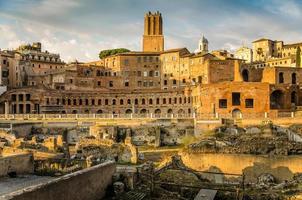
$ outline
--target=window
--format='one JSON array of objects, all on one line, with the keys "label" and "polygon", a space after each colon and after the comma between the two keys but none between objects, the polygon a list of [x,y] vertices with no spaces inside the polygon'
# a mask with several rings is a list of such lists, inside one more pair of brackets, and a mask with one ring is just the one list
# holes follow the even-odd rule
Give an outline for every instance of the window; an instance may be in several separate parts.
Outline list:
[{"label": "window", "polygon": [[99,86],[101,86],[101,81],[98,81],[97,84]]},{"label": "window", "polygon": [[112,105],[116,105],[116,99],[113,99],[112,101]]},{"label": "window", "polygon": [[70,79],[70,83],[72,84],[73,83],[73,79]]},{"label": "window", "polygon": [[108,105],[109,101],[108,99],[105,99],[105,105]]},{"label": "window", "polygon": [[155,75],[153,76],[158,77],[159,75],[159,71],[155,71]]},{"label": "window", "polygon": [[283,72],[280,72],[279,75],[279,82],[280,84],[284,83],[284,79]]},{"label": "window", "polygon": [[149,99],[149,104],[152,105],[153,104],[153,100],[151,99]]},{"label": "window", "polygon": [[166,98],[163,98],[163,104],[166,104]]},{"label": "window", "polygon": [[153,71],[149,71],[149,77],[153,77]]},{"label": "window", "polygon": [[109,81],[109,87],[113,87],[113,81]]},{"label": "window", "polygon": [[142,105],[145,105],[145,99],[142,99]]},{"label": "window", "polygon": [[176,85],[176,81],[177,80],[173,79],[173,85]]},{"label": "window", "polygon": [[127,101],[128,106],[129,105],[131,105],[131,100],[129,98]]},{"label": "window", "polygon": [[153,87],[153,81],[149,81],[149,87]]},{"label": "window", "polygon": [[248,108],[253,108],[254,106],[254,99],[246,99],[245,102],[245,107]]},{"label": "window", "polygon": [[144,77],[147,77],[148,76],[148,72],[146,71],[143,72]]},{"label": "window", "polygon": [[123,99],[120,99],[120,105],[123,105],[124,103]]},{"label": "window", "polygon": [[18,97],[19,95],[19,101],[23,101],[23,94],[19,94]]},{"label": "window", "polygon": [[26,101],[30,101],[31,94],[30,96],[30,94],[26,94]]},{"label": "window", "polygon": [[142,86],[142,82],[140,81],[138,81],[138,87],[141,87]]},{"label": "window", "polygon": [[296,82],[296,73],[293,73],[292,76],[292,84],[296,84],[297,80]]},{"label": "window", "polygon": [[129,81],[127,79],[125,82],[125,87],[129,87]]},{"label": "window", "polygon": [[219,99],[219,108],[227,108],[227,99]]},{"label": "window", "polygon": [[236,92],[232,93],[232,104],[233,106],[237,106],[240,105],[240,93]]},{"label": "window", "polygon": [[141,71],[137,71],[137,76],[141,76]]},{"label": "window", "polygon": [[160,104],[160,99],[158,97],[156,100],[156,104]]},{"label": "window", "polygon": [[167,85],[168,81],[167,83],[167,80],[164,80],[164,85]]}]

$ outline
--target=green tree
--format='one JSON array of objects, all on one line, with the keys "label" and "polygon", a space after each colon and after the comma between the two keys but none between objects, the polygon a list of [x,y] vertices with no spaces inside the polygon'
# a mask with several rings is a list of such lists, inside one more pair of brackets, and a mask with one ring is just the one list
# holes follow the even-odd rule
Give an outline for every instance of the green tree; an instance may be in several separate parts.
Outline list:
[{"label": "green tree", "polygon": [[298,47],[296,53],[296,65],[297,67],[301,67],[301,50],[299,46]]},{"label": "green tree", "polygon": [[100,51],[99,56],[100,59],[102,59],[108,56],[109,56],[121,53],[129,52],[131,51],[125,48],[118,48],[116,49],[109,49]]}]

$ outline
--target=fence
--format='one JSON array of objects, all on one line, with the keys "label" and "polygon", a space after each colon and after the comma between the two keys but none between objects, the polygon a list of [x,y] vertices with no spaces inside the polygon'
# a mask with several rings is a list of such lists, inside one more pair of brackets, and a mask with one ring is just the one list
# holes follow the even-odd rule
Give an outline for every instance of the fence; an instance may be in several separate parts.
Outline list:
[{"label": "fence", "polygon": [[100,114],[0,114],[0,119],[5,120],[14,120],[12,119],[21,120],[27,120],[62,119],[151,119],[196,119],[207,120],[220,119],[224,118],[229,119],[235,118],[236,119],[252,119],[287,118],[302,117],[301,115],[297,115],[295,112],[281,111],[275,111],[277,112],[263,113],[240,113],[234,117],[231,113],[224,114],[216,113],[201,113],[195,114],[197,113],[185,114],[156,114],[152,113],[140,114],[135,113],[129,114],[104,114],[106,113]]}]

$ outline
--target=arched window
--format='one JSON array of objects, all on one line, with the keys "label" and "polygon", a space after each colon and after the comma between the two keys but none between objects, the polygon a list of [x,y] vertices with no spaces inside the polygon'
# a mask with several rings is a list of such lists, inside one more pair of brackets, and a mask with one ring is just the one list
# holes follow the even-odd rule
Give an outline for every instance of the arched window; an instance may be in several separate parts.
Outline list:
[{"label": "arched window", "polygon": [[138,105],[138,99],[135,99],[135,105]]},{"label": "arched window", "polygon": [[120,105],[123,105],[124,103],[123,99],[120,99]]},{"label": "arched window", "polygon": [[294,90],[291,94],[291,103],[293,104],[297,104],[297,96],[295,91]]},{"label": "arched window", "polygon": [[131,105],[131,99],[128,99],[127,102],[128,105]]},{"label": "arched window", "polygon": [[296,79],[296,73],[292,73],[292,84],[296,84],[297,80]]},{"label": "arched window", "polygon": [[109,104],[109,100],[107,99],[105,99],[105,105],[108,105]]},{"label": "arched window", "polygon": [[179,104],[182,104],[182,99],[183,98],[179,97]]},{"label": "arched window", "polygon": [[153,100],[151,99],[149,99],[149,104],[152,105],[153,104]]},{"label": "arched window", "polygon": [[73,99],[73,105],[77,105],[77,103],[76,99]]},{"label": "arched window", "polygon": [[163,98],[163,104],[166,104],[166,98]]},{"label": "arched window", "polygon": [[98,99],[98,105],[101,105],[102,104],[102,100],[100,99]]},{"label": "arched window", "polygon": [[279,84],[285,83],[284,82],[284,77],[283,72],[280,72],[279,75],[278,80],[279,78]]},{"label": "arched window", "polygon": [[142,105],[145,105],[145,99],[143,97],[142,101]]},{"label": "arched window", "polygon": [[156,100],[156,104],[160,104],[160,99],[158,97]]},{"label": "arched window", "polygon": [[85,99],[85,105],[89,105],[89,100],[87,99]]},{"label": "arched window", "polygon": [[116,105],[116,99],[112,99],[112,105]]},{"label": "arched window", "polygon": [[82,99],[79,99],[79,105],[82,105]]},{"label": "arched window", "polygon": [[71,105],[71,101],[72,100],[68,99],[68,105]]},{"label": "arched window", "polygon": [[242,72],[242,78],[244,82],[248,82],[249,80],[249,73],[247,69],[244,69]]}]

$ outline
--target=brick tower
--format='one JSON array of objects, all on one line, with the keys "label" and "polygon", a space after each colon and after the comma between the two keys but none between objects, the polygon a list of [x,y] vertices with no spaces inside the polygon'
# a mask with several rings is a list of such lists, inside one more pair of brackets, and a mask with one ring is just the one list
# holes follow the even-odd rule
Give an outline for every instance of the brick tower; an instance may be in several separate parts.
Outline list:
[{"label": "brick tower", "polygon": [[143,45],[143,51],[146,52],[159,52],[164,50],[164,40],[162,24],[162,19],[161,12],[160,14],[158,10],[157,12],[153,14],[154,13],[149,12],[145,14],[144,21],[144,26]]}]

